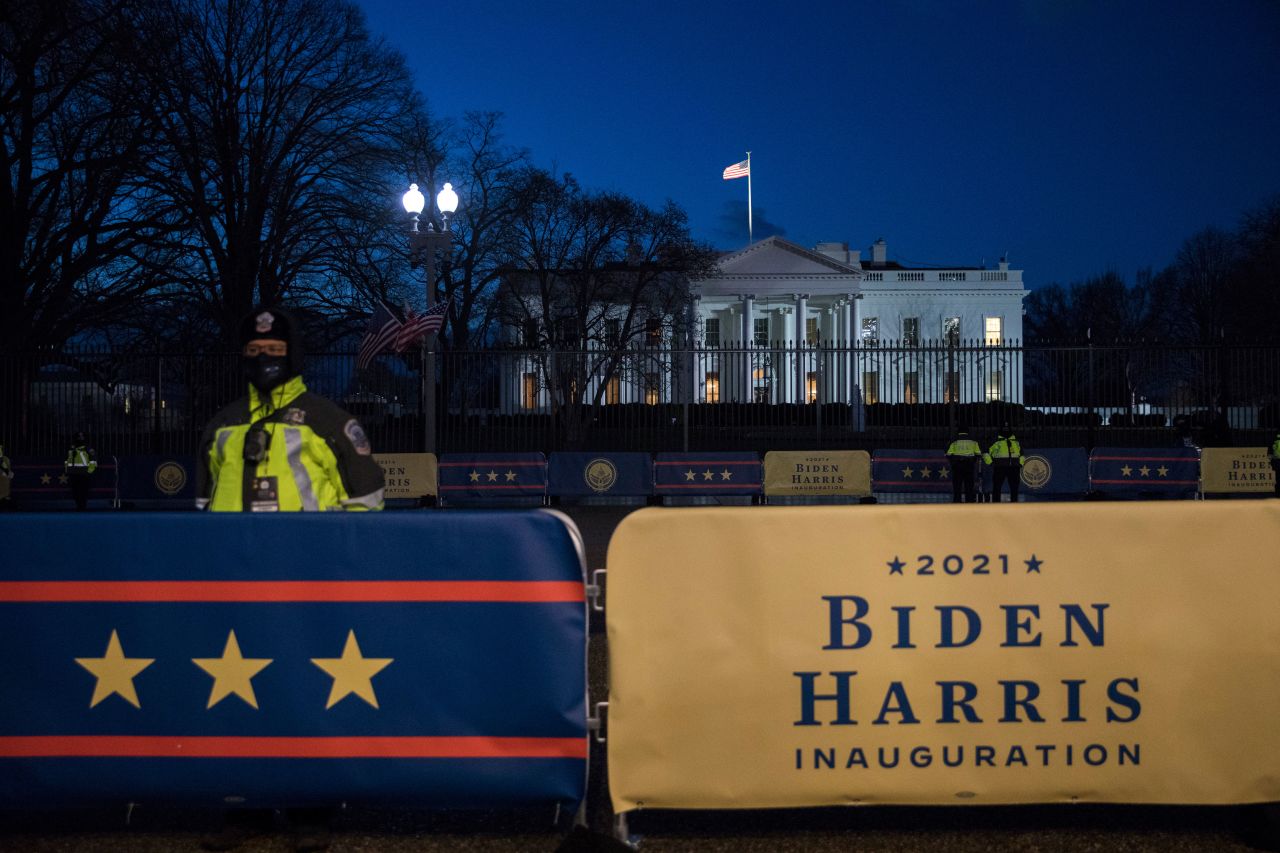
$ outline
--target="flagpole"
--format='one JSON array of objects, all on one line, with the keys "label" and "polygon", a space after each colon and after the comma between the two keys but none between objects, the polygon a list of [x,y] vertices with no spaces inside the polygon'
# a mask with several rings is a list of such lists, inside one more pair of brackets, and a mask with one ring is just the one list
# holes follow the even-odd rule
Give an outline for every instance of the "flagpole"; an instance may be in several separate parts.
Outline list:
[{"label": "flagpole", "polygon": [[750,159],[751,152],[747,151],[748,200],[748,215],[749,237],[749,246],[753,241],[752,206],[751,172]]}]

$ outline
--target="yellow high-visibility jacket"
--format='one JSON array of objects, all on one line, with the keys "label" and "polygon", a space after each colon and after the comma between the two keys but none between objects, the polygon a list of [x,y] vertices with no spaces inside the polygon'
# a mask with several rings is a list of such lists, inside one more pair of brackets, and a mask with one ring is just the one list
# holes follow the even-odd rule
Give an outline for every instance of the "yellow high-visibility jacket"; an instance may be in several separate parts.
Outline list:
[{"label": "yellow high-visibility jacket", "polygon": [[95,472],[97,467],[96,455],[92,449],[88,449],[83,445],[73,445],[69,450],[64,465],[64,470],[73,474],[91,474]]},{"label": "yellow high-visibility jacket", "polygon": [[959,438],[951,443],[946,452],[946,456],[951,457],[977,457],[982,455],[982,450],[976,441],[968,438]]},{"label": "yellow high-visibility jacket", "polygon": [[984,455],[984,462],[988,464],[1007,465],[1016,464],[1020,467],[1024,462],[1020,444],[1014,436],[1000,437],[996,442],[992,444],[987,454]]},{"label": "yellow high-visibility jacket", "polygon": [[[327,399],[308,391],[301,377],[295,377],[264,396],[251,386],[248,396],[235,401],[216,414],[205,429],[197,459],[197,506],[214,511],[307,511],[378,510],[383,508],[384,477],[372,454],[372,448],[359,422]],[[246,437],[255,425],[269,436],[263,456],[257,463],[245,462]]]}]

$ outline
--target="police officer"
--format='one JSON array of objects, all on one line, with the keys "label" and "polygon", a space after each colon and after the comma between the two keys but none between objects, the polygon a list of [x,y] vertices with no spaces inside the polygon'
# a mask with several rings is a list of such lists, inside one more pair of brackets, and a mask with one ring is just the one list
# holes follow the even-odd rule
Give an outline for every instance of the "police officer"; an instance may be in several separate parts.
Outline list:
[{"label": "police officer", "polygon": [[1017,502],[1021,475],[1021,468],[1024,463],[1021,447],[1009,424],[1006,422],[1001,425],[997,439],[983,457],[985,463],[992,465],[993,482],[992,497],[993,502],[1000,502],[1004,483],[1008,481],[1011,502]]},{"label": "police officer", "polygon": [[976,502],[975,481],[977,464],[982,455],[981,449],[977,442],[969,438],[967,431],[961,426],[955,440],[951,442],[945,454],[950,464],[953,493],[953,502],[960,503],[963,492],[964,502]]},{"label": "police officer", "polygon": [[83,432],[77,432],[64,462],[64,472],[68,478],[68,482],[77,511],[86,511],[90,487],[91,476],[97,469],[96,452],[87,446],[86,437]]},{"label": "police officer", "polygon": [[0,511],[9,508],[11,503],[11,482],[14,476],[10,461],[5,452],[4,444],[0,443]]},{"label": "police officer", "polygon": [[1268,457],[1273,471],[1273,475],[1275,482],[1275,496],[1280,498],[1280,429],[1278,429],[1275,438],[1268,449]]},{"label": "police officer", "polygon": [[256,308],[238,326],[242,368],[249,384],[247,394],[216,413],[204,431],[197,460],[197,506],[214,511],[274,512],[281,511],[378,510],[383,508],[383,472],[373,458],[371,445],[359,421],[328,400],[308,391],[300,373],[302,362],[301,334],[296,319],[284,309]]}]

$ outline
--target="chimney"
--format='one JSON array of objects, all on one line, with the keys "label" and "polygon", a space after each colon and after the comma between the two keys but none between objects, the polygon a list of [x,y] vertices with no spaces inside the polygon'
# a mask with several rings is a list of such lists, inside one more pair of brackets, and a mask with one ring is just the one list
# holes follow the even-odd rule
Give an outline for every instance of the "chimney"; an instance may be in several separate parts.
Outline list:
[{"label": "chimney", "polygon": [[846,264],[850,263],[848,244],[840,242],[820,242],[815,247],[814,252],[833,259],[841,263]]},{"label": "chimney", "polygon": [[872,254],[872,266],[878,266],[886,265],[887,260],[887,244],[883,238],[878,238],[871,248]]},{"label": "chimney", "polygon": [[999,263],[999,271],[1003,272],[1007,272],[1009,268],[1009,264],[1007,256],[1001,256]]}]

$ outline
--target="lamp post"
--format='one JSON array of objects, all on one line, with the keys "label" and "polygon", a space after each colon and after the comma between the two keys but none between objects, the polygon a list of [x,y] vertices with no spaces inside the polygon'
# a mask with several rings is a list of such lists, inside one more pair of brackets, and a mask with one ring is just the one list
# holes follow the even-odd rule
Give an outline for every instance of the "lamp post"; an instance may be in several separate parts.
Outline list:
[{"label": "lamp post", "polygon": [[[402,198],[405,211],[413,215],[413,225],[409,234],[411,267],[423,262],[426,271],[425,292],[425,306],[428,311],[435,303],[435,254],[449,249],[451,242],[450,218],[457,209],[458,196],[448,182],[436,196],[436,205],[441,214],[441,228],[436,230],[433,215],[428,214],[425,230],[419,228],[419,218],[424,209],[425,200],[416,183],[411,185]],[[423,371],[422,382],[425,452],[432,453],[436,452],[436,392],[434,348],[436,333],[430,333],[423,338]]]}]

